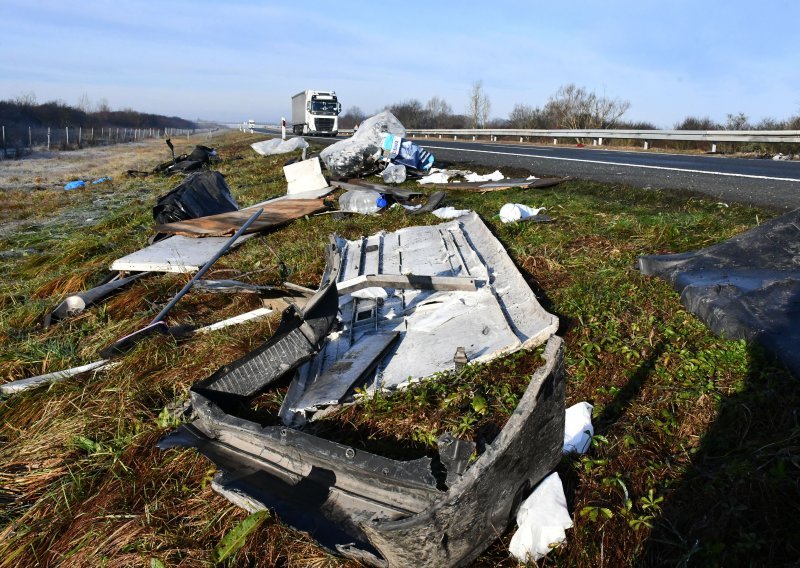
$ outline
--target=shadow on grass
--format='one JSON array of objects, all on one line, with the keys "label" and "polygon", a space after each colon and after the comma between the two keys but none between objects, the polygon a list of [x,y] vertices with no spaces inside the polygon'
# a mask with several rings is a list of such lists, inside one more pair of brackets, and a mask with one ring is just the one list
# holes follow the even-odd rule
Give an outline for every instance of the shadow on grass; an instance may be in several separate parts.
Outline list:
[{"label": "shadow on grass", "polygon": [[763,353],[759,347],[750,348],[750,371],[743,391],[721,402],[720,415],[704,436],[685,476],[667,492],[661,516],[655,524],[641,557],[645,566],[796,566],[800,558],[800,419],[800,381]]}]

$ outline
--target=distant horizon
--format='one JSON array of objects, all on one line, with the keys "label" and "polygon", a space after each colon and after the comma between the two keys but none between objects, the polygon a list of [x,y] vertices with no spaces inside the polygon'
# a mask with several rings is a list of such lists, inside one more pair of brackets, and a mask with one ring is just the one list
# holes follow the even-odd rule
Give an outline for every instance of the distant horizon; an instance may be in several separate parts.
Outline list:
[{"label": "distant horizon", "polygon": [[[462,2],[407,3],[401,12],[390,5],[324,8],[279,1],[261,4],[246,0],[226,2],[176,0],[169,9],[140,0],[118,3],[107,0],[90,0],[74,5],[52,0],[5,0],[0,44],[5,48],[0,64],[0,100],[34,93],[38,102],[60,100],[75,106],[78,100],[105,101],[111,108],[226,123],[247,121],[274,123],[290,114],[290,96],[303,89],[336,90],[345,112],[354,105],[369,115],[389,105],[416,98],[423,104],[434,95],[447,101],[457,115],[465,113],[470,85],[480,79],[493,106],[489,117],[505,119],[517,103],[541,108],[560,86],[572,83],[608,97],[632,103],[623,120],[670,128],[691,116],[725,124],[727,114],[745,113],[753,125],[764,119],[785,120],[800,114],[800,67],[796,62],[796,23],[800,18],[800,3],[772,0],[756,9],[741,0],[696,3],[682,0],[656,6],[631,0],[612,0],[602,4],[581,0],[562,6],[503,0],[478,10]],[[181,14],[180,23],[168,14]]]}]

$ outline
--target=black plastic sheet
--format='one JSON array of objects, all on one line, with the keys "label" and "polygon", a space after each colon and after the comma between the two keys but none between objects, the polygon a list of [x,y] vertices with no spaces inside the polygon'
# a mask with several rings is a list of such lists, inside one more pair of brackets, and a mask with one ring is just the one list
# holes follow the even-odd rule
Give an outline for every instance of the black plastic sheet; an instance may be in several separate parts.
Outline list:
[{"label": "black plastic sheet", "polygon": [[699,317],[716,334],[729,339],[742,339],[758,343],[781,359],[796,375],[800,376],[800,266],[800,208],[716,245],[700,250],[678,254],[644,256],[639,259],[639,267],[643,274],[658,276],[670,282],[681,295],[682,302],[688,310]]},{"label": "black plastic sheet", "polygon": [[163,196],[159,197],[153,211],[154,220],[158,224],[163,224],[223,213],[237,211],[239,207],[232,195],[223,175],[218,172],[210,171],[195,173],[186,178],[182,183]]}]

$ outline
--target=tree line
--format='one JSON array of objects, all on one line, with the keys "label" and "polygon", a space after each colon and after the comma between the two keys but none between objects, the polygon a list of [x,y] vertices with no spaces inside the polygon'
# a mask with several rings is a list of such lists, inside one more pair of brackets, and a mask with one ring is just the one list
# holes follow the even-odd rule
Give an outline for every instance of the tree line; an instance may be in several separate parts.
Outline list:
[{"label": "tree line", "polygon": [[59,100],[38,103],[34,94],[29,93],[13,99],[0,101],[0,123],[8,128],[47,127],[73,127],[94,128],[106,127],[129,128],[167,128],[196,129],[196,123],[182,118],[139,112],[129,108],[118,110],[111,110],[106,100],[102,100],[94,106],[85,94],[79,100],[76,107]]},{"label": "tree line", "polygon": [[[659,128],[649,122],[623,120],[631,105],[627,100],[609,97],[572,84],[562,86],[548,98],[543,107],[517,103],[506,118],[490,118],[491,103],[481,81],[475,81],[470,88],[464,113],[454,113],[451,105],[441,97],[433,96],[425,104],[415,98],[387,105],[385,109],[391,111],[407,128],[420,129],[499,128],[538,129],[621,129],[654,130]],[[725,123],[718,123],[707,117],[690,116],[672,126],[677,130],[800,130],[800,114],[784,120],[769,118],[752,124],[745,113],[728,114]],[[341,128],[351,128],[368,116],[358,106],[352,106],[340,118]]]}]

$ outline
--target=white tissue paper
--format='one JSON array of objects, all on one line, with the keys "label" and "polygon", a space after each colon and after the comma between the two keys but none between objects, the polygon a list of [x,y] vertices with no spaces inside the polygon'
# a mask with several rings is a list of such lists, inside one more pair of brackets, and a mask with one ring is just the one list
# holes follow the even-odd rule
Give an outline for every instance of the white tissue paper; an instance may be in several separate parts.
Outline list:
[{"label": "white tissue paper", "polygon": [[529,562],[538,561],[554,547],[566,540],[565,529],[573,527],[573,523],[568,511],[562,483],[557,472],[553,472],[538,484],[532,493],[522,504],[517,514],[518,529],[513,536],[509,545],[509,551],[519,562]]},{"label": "white tissue paper", "polygon": [[566,409],[565,414],[565,427],[563,449],[563,453],[577,452],[579,454],[583,454],[588,450],[594,431],[591,419],[593,406],[587,402],[580,402]]}]

